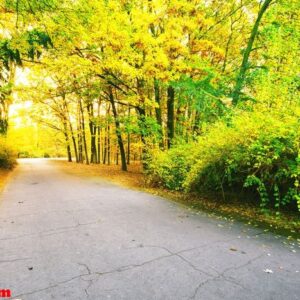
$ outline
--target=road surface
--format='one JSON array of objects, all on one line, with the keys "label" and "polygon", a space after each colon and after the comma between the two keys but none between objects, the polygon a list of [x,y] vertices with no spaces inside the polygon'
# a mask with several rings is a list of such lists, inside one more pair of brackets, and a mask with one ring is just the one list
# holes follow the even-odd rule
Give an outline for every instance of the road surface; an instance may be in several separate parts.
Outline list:
[{"label": "road surface", "polygon": [[11,289],[13,299],[31,300],[66,299],[130,299],[134,300],[159,299],[163,300],[190,299],[252,299],[300,299],[300,252],[296,245],[284,243],[285,239],[273,235],[256,228],[251,228],[241,224],[222,220],[189,210],[167,200],[141,192],[124,188],[96,179],[81,178],[63,173],[51,161],[35,159],[37,160],[22,160],[7,186],[0,197],[0,289]]}]

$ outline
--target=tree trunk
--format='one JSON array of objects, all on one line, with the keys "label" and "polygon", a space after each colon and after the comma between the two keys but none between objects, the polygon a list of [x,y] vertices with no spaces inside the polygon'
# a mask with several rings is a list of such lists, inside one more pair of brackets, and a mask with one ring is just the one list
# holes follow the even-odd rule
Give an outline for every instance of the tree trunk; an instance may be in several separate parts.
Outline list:
[{"label": "tree trunk", "polygon": [[89,121],[89,125],[91,140],[91,155],[90,162],[92,163],[96,163],[97,161],[97,156],[96,137],[96,127],[93,120],[94,116],[93,106],[94,105],[90,104],[88,106]]},{"label": "tree trunk", "polygon": [[116,153],[116,165],[119,165],[119,153],[117,148]]},{"label": "tree trunk", "polygon": [[108,121],[107,130],[107,164],[110,165],[111,163],[111,146],[110,131],[110,124]]},{"label": "tree trunk", "polygon": [[[11,91],[7,92],[9,93],[2,95],[0,93],[0,135],[6,135],[8,130],[8,126],[9,122],[8,123],[9,115],[9,109],[10,103],[7,99],[7,97],[11,95]],[[12,60],[9,64],[8,77],[6,78],[1,78],[1,81],[4,80],[4,84],[9,84],[14,82],[15,81],[15,77],[16,65]]]},{"label": "tree trunk", "polygon": [[258,15],[254,25],[252,29],[250,37],[248,41],[246,49],[244,53],[242,63],[240,67],[238,76],[237,76],[235,88],[234,87],[232,98],[232,102],[235,106],[237,104],[240,98],[241,91],[243,88],[246,76],[246,73],[248,69],[249,57],[252,50],[255,39],[258,33],[258,29],[262,18],[272,1],[273,0],[265,0],[258,13]]},{"label": "tree trunk", "polygon": [[102,150],[103,150],[102,159],[103,157],[103,164],[106,164],[107,147],[107,125],[106,128],[104,132],[104,138]]},{"label": "tree trunk", "polygon": [[118,143],[120,151],[121,159],[121,167],[122,171],[127,171],[126,157],[123,140],[122,137],[120,123],[118,117],[117,110],[115,104],[114,97],[112,91],[112,89],[110,89],[109,93],[109,97],[112,108],[113,113],[115,122],[116,132]]},{"label": "tree trunk", "polygon": [[84,112],[82,102],[80,98],[79,101],[80,115],[81,129],[81,133],[83,145],[84,149],[85,157],[86,164],[89,165],[89,160],[87,147],[86,138],[85,129],[85,125]]},{"label": "tree trunk", "polygon": [[79,162],[78,153],[76,141],[76,139],[73,132],[71,132],[71,137],[73,145],[75,156],[76,161],[77,163]]},{"label": "tree trunk", "polygon": [[100,107],[101,103],[99,99],[98,106],[98,110],[97,114],[98,116],[97,133],[97,164],[100,164],[101,158],[101,132],[100,115],[100,109],[101,109]]},{"label": "tree trunk", "polygon": [[78,152],[77,147],[76,140],[73,128],[72,123],[70,119],[70,116],[67,102],[66,101],[64,97],[64,108],[66,115],[67,121],[70,131],[72,141],[74,149],[75,157],[77,164],[79,161]]},{"label": "tree trunk", "polygon": [[154,79],[154,87],[155,101],[157,105],[157,106],[155,109],[156,119],[159,126],[160,141],[159,142],[160,148],[163,148],[164,143],[163,142],[163,127],[162,116],[161,105],[160,90],[159,83],[157,79]]},{"label": "tree trunk", "polygon": [[104,139],[103,156],[103,164],[107,164],[106,163],[107,160],[109,165],[110,163],[110,138],[109,133],[110,135],[110,129],[109,122],[108,118],[110,114],[110,106],[109,103],[106,109],[106,122],[105,135]]},{"label": "tree trunk", "polygon": [[[8,130],[8,121],[9,109],[9,105],[5,95],[3,99],[0,98],[0,135],[6,135]],[[1,93],[0,96],[1,98]]]},{"label": "tree trunk", "polygon": [[[130,163],[130,146],[131,142],[130,137],[130,133],[128,130],[127,139],[127,165],[131,164]],[[129,123],[130,121],[130,107],[128,107],[128,111]]]},{"label": "tree trunk", "polygon": [[7,134],[8,126],[8,122],[6,118],[1,118],[0,121],[0,135],[5,135]]},{"label": "tree trunk", "polygon": [[148,168],[147,163],[147,149],[146,136],[144,132],[144,128],[142,127],[145,122],[146,114],[146,113],[145,109],[140,107],[136,107],[137,112],[138,112],[140,124],[140,135],[142,144],[141,159],[143,167],[144,171],[145,170]]},{"label": "tree trunk", "polygon": [[65,131],[64,134],[67,146],[67,152],[68,162],[72,162],[72,158],[71,149],[69,142],[69,140],[68,135]]},{"label": "tree trunk", "polygon": [[65,116],[62,121],[63,121],[64,130],[63,132],[65,137],[67,152],[68,162],[72,162],[72,157],[70,144],[68,131],[67,120]]},{"label": "tree trunk", "polygon": [[167,144],[168,148],[170,148],[174,137],[174,106],[175,92],[173,87],[171,86],[169,86],[167,92]]},{"label": "tree trunk", "polygon": [[81,115],[79,106],[79,102],[78,104],[77,115],[77,133],[78,151],[78,161],[79,163],[83,163],[83,151],[82,134],[82,130],[81,125],[82,127],[81,119]]},{"label": "tree trunk", "polygon": [[[140,107],[136,107],[136,109],[139,115],[140,126],[144,126],[142,125],[145,123],[146,113],[145,109]],[[147,146],[146,145],[146,137],[144,132],[144,128],[142,128],[140,127],[140,131],[141,140],[144,146]],[[142,147],[144,148],[146,147]]]}]

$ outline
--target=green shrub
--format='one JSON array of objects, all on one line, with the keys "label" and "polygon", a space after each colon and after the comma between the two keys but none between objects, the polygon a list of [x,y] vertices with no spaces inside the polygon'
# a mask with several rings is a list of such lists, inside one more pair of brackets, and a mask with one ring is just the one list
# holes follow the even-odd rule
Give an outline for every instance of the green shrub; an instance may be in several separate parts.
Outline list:
[{"label": "green shrub", "polygon": [[296,108],[293,112],[289,112],[278,110],[271,111],[260,108],[249,112],[237,111],[229,124],[223,121],[218,122],[206,130],[197,143],[175,147],[166,152],[154,151],[149,164],[148,174],[151,182],[173,190],[182,190],[202,193],[207,192],[226,192],[239,194],[241,192],[252,196],[256,194],[260,201],[262,210],[272,206],[278,209],[288,204],[297,205],[300,211],[300,188],[299,184],[300,178],[300,110]]},{"label": "green shrub", "polygon": [[154,150],[150,153],[150,156],[147,165],[147,172],[151,185],[162,186],[172,190],[180,190],[189,170],[190,170],[191,154],[192,154],[191,149],[193,145],[189,144],[173,148],[168,151]]},{"label": "green shrub", "polygon": [[8,169],[12,169],[16,163],[15,154],[10,147],[7,146],[5,141],[2,139],[0,139],[0,168]]},{"label": "green shrub", "polygon": [[243,188],[256,189],[261,201],[261,207],[265,209],[272,203],[277,209],[291,202],[297,203],[300,211],[299,185],[300,171],[299,144],[300,140],[300,126],[298,114],[290,115],[279,114],[267,115],[262,112],[245,112],[234,118],[230,127],[221,122],[215,126],[204,136],[200,138],[194,157],[195,162],[184,183],[186,190],[201,191],[205,190],[214,191],[225,191],[232,190],[239,191]]}]

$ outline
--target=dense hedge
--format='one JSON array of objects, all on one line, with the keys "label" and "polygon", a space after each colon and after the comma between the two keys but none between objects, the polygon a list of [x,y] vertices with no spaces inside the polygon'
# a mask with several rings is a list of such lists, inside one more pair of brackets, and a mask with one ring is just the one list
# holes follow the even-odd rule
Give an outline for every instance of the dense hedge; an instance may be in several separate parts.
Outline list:
[{"label": "dense hedge", "polygon": [[8,169],[12,169],[16,163],[16,157],[14,151],[6,144],[5,140],[0,138],[0,168]]},{"label": "dense hedge", "polygon": [[251,193],[255,192],[260,199],[261,207],[265,209],[271,205],[278,209],[288,204],[300,207],[300,153],[299,149],[300,139],[300,114],[298,109],[289,114],[279,111],[271,114],[261,110],[253,112],[239,112],[232,119],[230,123],[221,121],[216,124],[200,137],[197,143],[177,147],[165,152],[153,153],[154,158],[150,161],[148,173],[151,182],[162,185],[170,189],[201,192],[238,192],[242,191]]}]

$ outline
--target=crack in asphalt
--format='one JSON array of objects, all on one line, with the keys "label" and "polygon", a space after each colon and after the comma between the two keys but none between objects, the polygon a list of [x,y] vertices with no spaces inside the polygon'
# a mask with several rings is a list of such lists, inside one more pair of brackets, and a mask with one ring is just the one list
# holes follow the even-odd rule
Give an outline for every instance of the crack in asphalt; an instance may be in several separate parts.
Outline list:
[{"label": "crack in asphalt", "polygon": [[[91,272],[89,267],[85,264],[79,263],[77,264],[82,265],[87,269],[87,273],[80,274],[76,276],[74,276],[69,279],[64,280],[48,286],[46,287],[35,290],[21,294],[14,296],[16,298],[26,296],[45,291],[46,290],[58,287],[59,286],[80,278],[84,280],[89,282],[90,280],[93,284],[93,282],[99,279],[86,279],[82,278],[82,277],[94,275],[98,275],[99,277],[115,273],[119,273],[122,272],[127,271],[134,268],[141,267],[148,264],[158,260],[172,256],[173,255],[164,255],[166,256],[161,256],[151,260],[143,262],[144,263],[138,264],[134,264],[122,266],[119,267],[110,271],[102,272]],[[85,289],[85,292],[88,296],[88,290],[89,288],[92,284]]]},{"label": "crack in asphalt", "polygon": [[[48,230],[39,232],[38,233],[26,234],[15,237],[8,238],[4,238],[0,239],[0,241],[4,241],[20,239],[25,237],[36,236],[42,237],[47,236],[58,234],[66,232],[72,231],[79,228],[79,227],[84,226],[93,225],[99,223],[99,221],[93,221],[95,222],[83,223],[79,223],[75,225],[71,226],[67,226],[53,229]],[[63,229],[67,229],[68,230],[63,230]]]},{"label": "crack in asphalt", "polygon": [[10,263],[18,261],[30,260],[32,258],[16,258],[18,259],[6,260],[0,260],[0,263]]},{"label": "crack in asphalt", "polygon": [[[86,272],[43,288],[35,290],[15,296],[16,298],[34,294],[63,285],[77,279],[81,279],[85,282],[88,282],[88,286],[84,290],[87,297],[90,299],[89,290],[93,284],[103,276],[109,275],[111,274],[124,272],[147,265],[160,260],[171,257],[176,257],[185,263],[194,270],[212,278],[200,282],[195,289],[192,295],[189,299],[195,299],[200,289],[209,282],[215,281],[222,279],[237,285],[245,289],[246,288],[229,276],[230,277],[225,276],[226,273],[232,270],[237,270],[246,266],[265,255],[264,253],[246,262],[246,263],[236,267],[231,267],[226,269],[220,273],[216,270],[213,270],[219,274],[215,276],[201,269],[196,266],[186,258],[181,255],[181,254],[210,246],[217,243],[224,243],[239,239],[237,238],[226,240],[218,240],[211,243],[205,244],[199,246],[181,250],[177,252],[173,252],[169,249],[167,247],[154,245],[142,245],[135,247],[126,248],[126,249],[149,248],[157,248],[165,251],[169,254],[160,256],[150,260],[145,261],[139,264],[133,264],[121,266],[109,271],[103,272],[97,271],[93,273],[86,263],[78,263],[78,265],[83,266],[86,270]],[[71,227],[63,227],[42,232],[43,236],[54,234],[62,233],[67,231],[59,231],[59,230],[68,228],[69,229],[75,229],[81,226],[85,226],[99,223],[97,222],[84,223],[83,224],[79,223]],[[0,261],[0,263],[12,262],[29,259],[31,258],[21,258],[12,260]],[[95,274],[99,278],[93,279],[85,278]],[[44,233],[55,231],[55,232],[47,234]]]},{"label": "crack in asphalt", "polygon": [[[90,299],[89,290],[93,284],[97,281],[103,276],[119,273],[125,272],[137,268],[139,268],[152,263],[163,259],[172,257],[176,257],[183,261],[190,267],[196,271],[206,275],[212,278],[200,282],[195,289],[192,296],[188,299],[195,299],[200,288],[209,282],[218,280],[223,279],[239,286],[245,289],[247,289],[239,283],[235,281],[231,278],[226,277],[224,274],[232,270],[236,270],[244,267],[250,264],[254,261],[264,256],[264,253],[250,260],[246,263],[236,267],[227,268],[221,273],[215,276],[200,269],[194,265],[188,260],[179,254],[198,249],[202,247],[197,247],[186,249],[176,252],[170,251],[167,247],[159,246],[146,245],[142,247],[149,248],[159,248],[165,250],[168,254],[160,256],[150,260],[145,261],[139,264],[131,264],[118,267],[109,271],[102,272],[98,271],[92,272],[89,266],[85,263],[78,263],[78,265],[83,266],[86,270],[86,272],[70,278],[42,288],[25,293],[21,294],[15,296],[16,298],[30,295],[52,289],[70,282],[74,280],[79,279],[83,280],[84,282],[88,282],[88,286],[84,290],[87,297]],[[99,276],[95,279],[87,278],[93,275]]]},{"label": "crack in asphalt", "polygon": [[[85,295],[86,293],[87,298],[90,298],[90,296],[88,292],[88,290],[91,286],[93,284],[93,280],[89,279],[86,280],[81,277],[80,278],[80,279],[86,282],[88,282],[88,286],[85,288],[84,289]],[[79,265],[84,267],[88,273],[88,275],[92,275],[92,273],[88,265],[84,263],[78,263]]]},{"label": "crack in asphalt", "polygon": [[[177,253],[172,252],[168,249],[164,247],[156,246],[149,246],[147,247],[159,248],[164,249],[169,254],[160,256],[150,260],[145,261],[139,264],[133,264],[121,266],[116,268],[109,271],[103,272],[95,271],[97,272],[92,272],[88,265],[85,263],[77,263],[82,266],[86,269],[86,273],[84,273],[56,283],[46,287],[35,290],[25,293],[14,296],[15,298],[22,297],[26,296],[45,291],[49,289],[55,288],[61,285],[63,285],[77,279],[81,279],[84,281],[89,283],[88,286],[84,290],[87,297],[91,297],[88,292],[89,288],[93,285],[95,281],[99,280],[103,276],[109,275],[111,274],[124,272],[147,265],[160,260],[171,257],[177,257],[187,263],[187,260],[184,259],[178,254],[185,251],[189,251],[191,249],[182,250]],[[199,272],[203,273],[203,271],[197,268],[190,263],[188,265]],[[84,277],[92,276],[93,274],[99,277],[95,279],[89,279]],[[208,276],[212,276],[211,274]]]},{"label": "crack in asphalt", "polygon": [[[190,262],[189,260],[182,256],[180,254],[195,250],[195,249],[199,249],[205,246],[209,246],[209,244],[206,244],[201,246],[185,249],[177,252],[173,252],[167,248],[163,246],[148,245],[144,245],[135,247],[127,248],[126,249],[148,248],[156,248],[164,250],[169,253],[168,255],[160,256],[154,259],[146,261],[140,264],[134,264],[122,266],[110,271],[104,272],[95,272],[91,274],[98,275],[100,276],[112,274],[117,272],[118,273],[130,270],[136,268],[141,267],[147,264],[166,258],[172,257],[176,257],[183,261],[184,262],[190,267],[196,271],[201,273],[207,276],[215,278],[214,275],[211,274],[199,268]],[[240,284],[232,279],[229,279],[224,277],[224,280],[231,282],[238,285]],[[92,283],[87,289],[87,290],[91,287],[94,282],[95,281],[91,279]],[[219,275],[218,273],[218,276],[222,277],[223,275],[224,274]],[[215,241],[214,243],[218,242],[222,242],[220,241]],[[232,240],[234,239],[229,239]],[[222,241],[225,242],[227,241]],[[96,279],[97,280],[100,278]]]},{"label": "crack in asphalt", "polygon": [[87,264],[83,263],[78,263],[78,265],[83,266],[87,271],[89,276],[90,274],[91,276],[91,271]]},{"label": "crack in asphalt", "polygon": [[245,287],[238,282],[237,282],[230,277],[229,275],[229,279],[225,274],[226,273],[233,270],[237,270],[247,266],[251,264],[255,261],[265,256],[265,253],[263,253],[249,260],[244,264],[234,267],[227,268],[220,273],[216,276],[214,277],[201,282],[197,285],[192,295],[189,299],[191,300],[196,299],[196,297],[200,289],[205,285],[210,282],[217,281],[217,280],[222,279],[237,285],[246,290],[250,290],[249,289]]},{"label": "crack in asphalt", "polygon": [[202,247],[206,246],[206,244],[201,246],[186,249],[178,251],[179,252],[173,252],[167,248],[163,246],[148,245],[144,245],[136,247],[132,247],[131,249],[136,248],[156,248],[164,250],[170,254],[171,256],[175,256],[179,258],[179,259],[183,261],[196,271],[200,272],[208,276],[213,276],[213,275],[205,271],[200,269],[191,263],[189,260],[179,254],[185,253],[189,251],[191,251],[202,248]]},{"label": "crack in asphalt", "polygon": [[18,298],[34,294],[45,291],[49,289],[55,288],[59,286],[60,285],[68,283],[83,276],[88,275],[90,274],[81,274],[70,278],[63,281],[61,281],[46,287],[38,289],[28,292],[21,294],[15,295],[14,298]]}]

